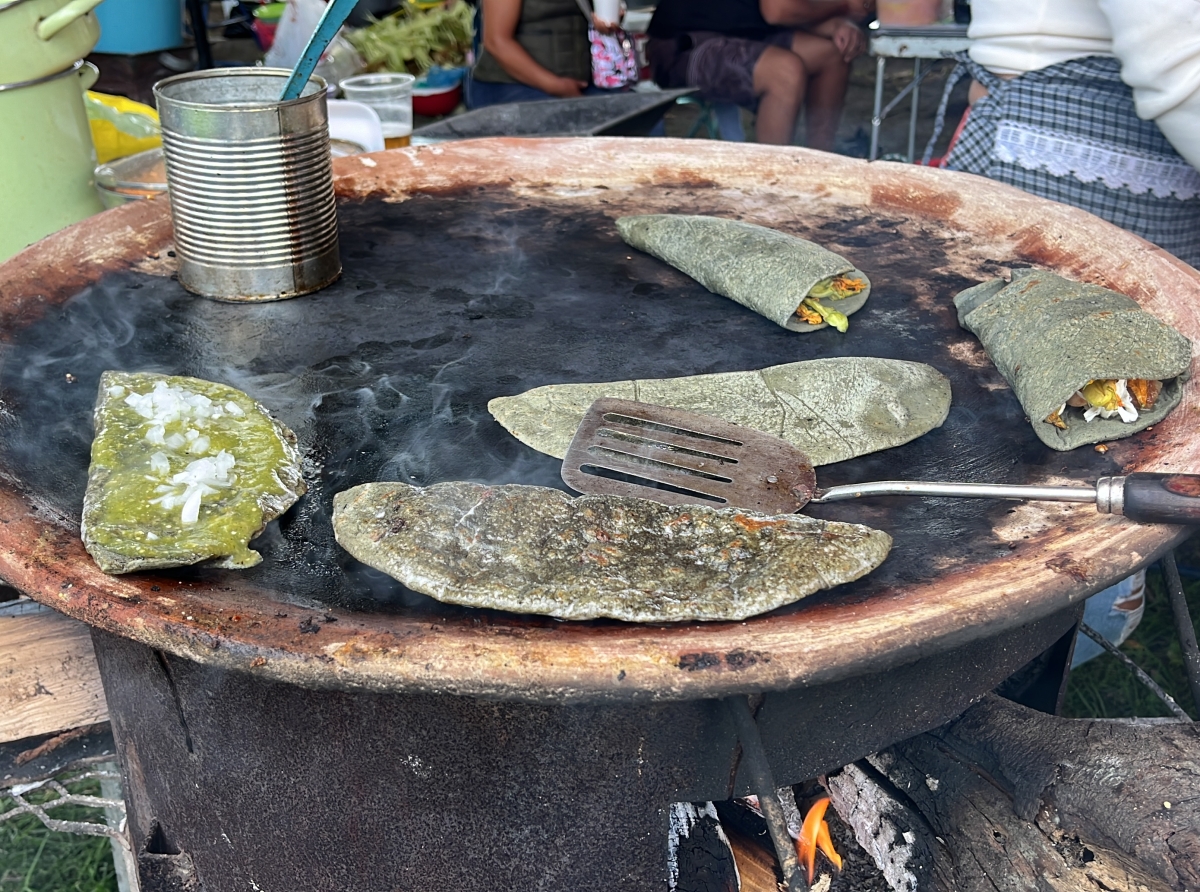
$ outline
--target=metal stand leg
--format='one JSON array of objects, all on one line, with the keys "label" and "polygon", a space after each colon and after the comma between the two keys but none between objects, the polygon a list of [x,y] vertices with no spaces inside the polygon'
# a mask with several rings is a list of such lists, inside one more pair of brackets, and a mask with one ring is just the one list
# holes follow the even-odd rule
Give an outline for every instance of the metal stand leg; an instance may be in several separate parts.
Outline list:
[{"label": "metal stand leg", "polygon": [[875,88],[873,114],[871,124],[871,135],[868,161],[875,161],[878,154],[880,126],[882,121],[882,102],[885,71],[885,57],[878,55],[876,65]]},{"label": "metal stand leg", "polygon": [[1200,711],[1200,650],[1176,563],[1173,549],[1167,552],[1162,561],[1166,579],[1168,592],[1180,639],[1189,684],[1196,709]]},{"label": "metal stand leg", "polygon": [[922,59],[918,58],[914,60],[913,82],[907,150],[907,161],[911,164],[915,159],[915,145],[916,131],[919,109],[919,97],[922,63]]},{"label": "metal stand leg", "polygon": [[801,874],[795,847],[788,832],[786,819],[777,795],[777,790],[758,728],[745,695],[735,695],[724,700],[734,722],[761,811],[768,827],[788,892],[806,892],[807,884]]},{"label": "metal stand leg", "polygon": [[[131,850],[129,835],[125,830],[126,818],[124,809],[114,806],[105,808],[105,816],[107,825],[122,834],[122,839],[110,838],[113,854],[118,892],[139,892],[139,882],[136,857]],[[123,798],[123,793],[119,780],[119,767],[115,761],[102,764],[98,767],[107,773],[100,778],[101,794],[104,799],[119,801]]]},{"label": "metal stand leg", "polygon": [[186,6],[191,24],[197,52],[197,70],[206,70],[214,67],[213,59],[207,33],[206,23],[201,0],[186,0]]}]

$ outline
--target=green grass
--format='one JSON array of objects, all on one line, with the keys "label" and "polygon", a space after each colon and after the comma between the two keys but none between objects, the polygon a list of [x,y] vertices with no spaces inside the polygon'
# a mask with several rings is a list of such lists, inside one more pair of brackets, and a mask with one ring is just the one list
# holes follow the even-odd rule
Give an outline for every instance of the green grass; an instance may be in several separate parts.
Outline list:
[{"label": "green grass", "polygon": [[[1147,600],[1143,620],[1120,649],[1153,678],[1193,718],[1197,718],[1197,707],[1191,697],[1180,646],[1161,568],[1155,565],[1147,571]],[[1169,710],[1115,657],[1105,652],[1072,672],[1063,714],[1072,717],[1138,717],[1170,716]],[[1200,536],[1194,536],[1176,550],[1176,561],[1180,567],[1200,568]],[[1189,609],[1194,623],[1200,623],[1200,578],[1182,576]]]},{"label": "green grass", "polygon": [[[80,836],[48,830],[35,816],[27,814],[0,822],[0,892],[116,892],[117,886],[111,844],[107,837]],[[57,819],[103,823],[103,810],[76,806],[65,806],[49,810],[50,816]],[[100,796],[99,781],[87,781],[65,784],[71,792]],[[30,801],[41,802],[54,798],[53,794],[43,795],[29,794]],[[14,807],[12,800],[4,796],[4,812]]]}]

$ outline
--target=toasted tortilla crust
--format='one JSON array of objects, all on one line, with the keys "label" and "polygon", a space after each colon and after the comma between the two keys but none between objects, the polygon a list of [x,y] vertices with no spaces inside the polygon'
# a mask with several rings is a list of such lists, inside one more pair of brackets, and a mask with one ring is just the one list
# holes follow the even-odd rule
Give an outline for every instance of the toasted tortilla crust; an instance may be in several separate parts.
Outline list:
[{"label": "toasted tortilla crust", "polygon": [[335,495],[333,525],[338,543],[359,560],[390,575],[412,589],[448,603],[577,620],[608,618],[650,623],[702,620],[740,620],[793,602],[813,593],[863,576],[885,560],[892,537],[864,526],[813,519],[802,515],[766,516],[729,508],[673,507],[642,499],[607,496],[571,497],[555,489],[515,485],[491,486],[452,481],[423,489],[400,483],[372,483]]},{"label": "toasted tortilla crust", "polygon": [[[1191,359],[1191,341],[1146,311],[1129,297],[1099,286],[1075,282],[1043,270],[1015,270],[1011,284],[999,278],[963,291],[954,298],[960,324],[977,336],[991,359],[1013,389],[1040,440],[1061,452],[1097,442],[1127,437],[1163,419],[1180,401]],[[1079,410],[1067,410],[1065,431],[1045,420],[1089,381],[1120,378],[1163,381],[1163,388],[1152,409],[1141,411],[1136,422],[1097,418],[1085,423]]]},{"label": "toasted tortilla crust", "polygon": [[944,423],[951,403],[950,383],[940,372],[922,363],[867,357],[841,357],[790,363],[757,370],[663,379],[552,385],[536,388],[515,396],[495,398],[488,403],[489,412],[519,440],[538,450],[562,459],[590,403],[601,397],[623,398],[705,414],[778,436],[803,450],[815,465],[829,464],[905,443]]},{"label": "toasted tortilla crust", "polygon": [[805,323],[794,312],[818,281],[846,273],[867,282],[863,292],[840,300],[822,302],[848,316],[862,307],[870,295],[870,280],[848,260],[812,242],[761,226],[709,216],[657,214],[618,218],[616,225],[622,237],[629,245],[664,260],[693,278],[713,292],[730,298],[786,328],[798,332],[814,331],[828,326]]}]

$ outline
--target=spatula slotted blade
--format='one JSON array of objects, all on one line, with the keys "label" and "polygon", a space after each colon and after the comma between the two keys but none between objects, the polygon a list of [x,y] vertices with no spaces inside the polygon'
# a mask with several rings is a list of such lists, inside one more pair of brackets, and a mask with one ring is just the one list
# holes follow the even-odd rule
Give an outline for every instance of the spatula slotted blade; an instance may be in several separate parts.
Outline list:
[{"label": "spatula slotted blade", "polygon": [[562,480],[581,493],[632,496],[674,505],[702,504],[711,507],[737,507],[768,514],[794,513],[810,499],[815,489],[815,473],[806,455],[783,439],[705,415],[628,400],[605,398],[594,401],[587,411],[563,460]]}]

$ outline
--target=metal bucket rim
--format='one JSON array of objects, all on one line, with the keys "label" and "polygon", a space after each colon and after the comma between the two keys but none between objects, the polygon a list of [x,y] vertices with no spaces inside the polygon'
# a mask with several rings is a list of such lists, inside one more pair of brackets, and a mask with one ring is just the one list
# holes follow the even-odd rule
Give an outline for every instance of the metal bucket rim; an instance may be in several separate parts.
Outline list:
[{"label": "metal bucket rim", "polygon": [[315,74],[310,76],[309,83],[316,85],[317,90],[290,100],[268,100],[226,105],[180,99],[171,96],[163,89],[185,82],[209,79],[259,76],[278,77],[284,82],[292,75],[289,69],[252,66],[242,66],[181,73],[158,81],[151,88],[158,103],[164,101],[180,109],[237,112],[263,111],[273,109],[293,107],[311,102],[325,94],[328,88],[327,81]]},{"label": "metal bucket rim", "polygon": [[0,92],[10,91],[38,85],[68,76],[79,71],[86,65],[94,69],[97,67],[93,64],[81,58],[65,69],[37,78],[25,81],[0,84]]}]

